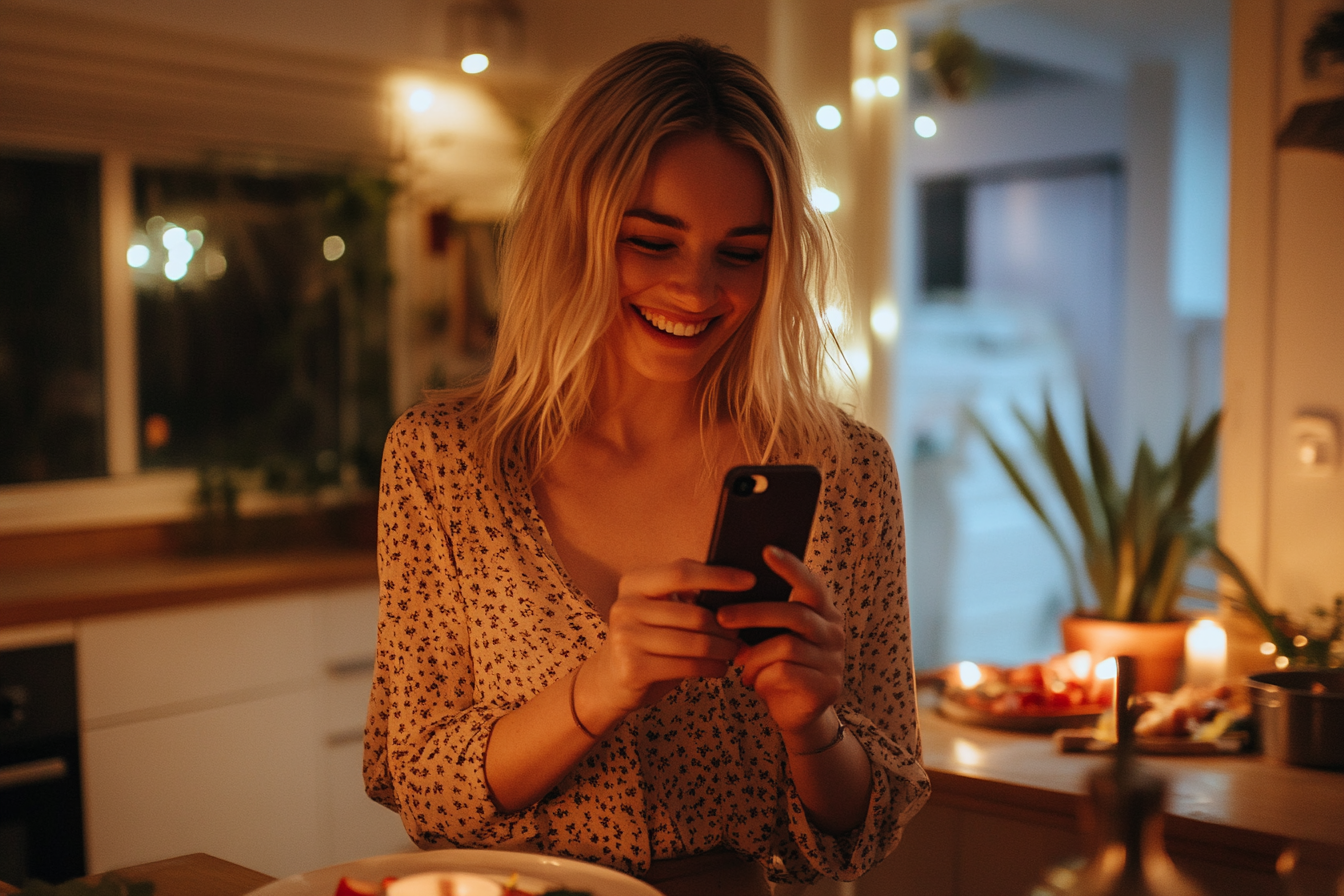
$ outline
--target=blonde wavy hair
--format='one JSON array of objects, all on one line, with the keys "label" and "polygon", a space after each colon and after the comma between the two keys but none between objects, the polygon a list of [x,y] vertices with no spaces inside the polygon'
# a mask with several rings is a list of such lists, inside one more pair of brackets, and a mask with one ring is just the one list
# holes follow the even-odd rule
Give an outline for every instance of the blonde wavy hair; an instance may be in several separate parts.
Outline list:
[{"label": "blonde wavy hair", "polygon": [[533,480],[587,420],[599,361],[598,343],[617,314],[615,245],[622,217],[639,189],[654,147],[670,135],[705,132],[753,151],[761,160],[773,193],[773,217],[763,296],[741,327],[709,362],[698,388],[702,427],[726,414],[737,425],[746,448],[762,462],[774,456],[818,460],[827,449],[839,450],[840,414],[827,397],[825,365],[835,338],[823,320],[827,304],[839,301],[836,244],[830,228],[808,202],[801,150],[776,94],[756,67],[736,53],[695,38],[642,43],[612,58],[582,81],[557,111],[535,145],[503,236],[500,279],[502,309],[493,364],[481,382],[449,395],[471,398],[479,416],[476,446],[486,470],[503,471],[513,451]]}]

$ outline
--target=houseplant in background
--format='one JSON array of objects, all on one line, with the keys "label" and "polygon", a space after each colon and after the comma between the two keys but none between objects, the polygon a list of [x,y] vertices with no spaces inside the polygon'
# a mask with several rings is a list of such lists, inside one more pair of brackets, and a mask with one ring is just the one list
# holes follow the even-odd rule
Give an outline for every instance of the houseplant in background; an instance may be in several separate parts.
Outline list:
[{"label": "houseplant in background", "polygon": [[1077,531],[1079,548],[1074,550],[1048,509],[1054,502],[1027,477],[1025,466],[1013,458],[979,418],[968,412],[971,424],[984,439],[1023,498],[1044,525],[1063,558],[1070,580],[1074,610],[1060,621],[1065,650],[1089,649],[1096,658],[1124,653],[1137,657],[1137,689],[1171,691],[1180,672],[1188,620],[1177,612],[1176,603],[1183,592],[1189,562],[1212,544],[1212,524],[1194,521],[1191,503],[1213,467],[1220,413],[1216,411],[1192,431],[1188,418],[1182,425],[1175,449],[1167,461],[1160,461],[1145,439],[1140,442],[1128,484],[1117,480],[1111,458],[1086,404],[1083,409],[1086,438],[1087,465],[1075,464],[1047,400],[1043,424],[1036,425],[1017,407],[1013,411],[1048,473],[1050,487],[1063,501],[1069,522]]}]

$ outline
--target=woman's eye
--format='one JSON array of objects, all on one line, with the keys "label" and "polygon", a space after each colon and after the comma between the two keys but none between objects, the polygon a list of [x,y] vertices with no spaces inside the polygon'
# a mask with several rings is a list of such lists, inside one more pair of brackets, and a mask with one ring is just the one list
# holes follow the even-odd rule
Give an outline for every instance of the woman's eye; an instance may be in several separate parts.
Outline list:
[{"label": "woman's eye", "polygon": [[640,237],[627,237],[626,242],[642,250],[652,252],[662,252],[672,248],[672,243],[665,241]]},{"label": "woman's eye", "polygon": [[749,249],[725,249],[720,252],[730,263],[741,265],[747,265],[752,264],[760,260],[765,256],[763,250]]}]

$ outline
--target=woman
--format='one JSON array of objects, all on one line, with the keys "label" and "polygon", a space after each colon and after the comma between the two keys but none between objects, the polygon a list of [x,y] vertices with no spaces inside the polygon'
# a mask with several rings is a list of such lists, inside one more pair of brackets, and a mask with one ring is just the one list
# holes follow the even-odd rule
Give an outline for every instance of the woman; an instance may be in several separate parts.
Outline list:
[{"label": "woman", "polygon": [[[370,796],[399,811],[409,834],[422,846],[526,848],[589,859],[657,880],[687,856],[740,856],[774,880],[855,879],[895,847],[902,827],[927,797],[915,711],[898,487],[889,449],[880,436],[845,416],[822,398],[824,354],[818,307],[833,284],[830,232],[806,201],[798,147],[775,94],[750,62],[701,41],[643,44],[613,58],[580,84],[539,140],[506,233],[502,272],[503,310],[494,365],[479,386],[422,403],[404,414],[388,437],[381,485],[379,657],[366,736],[365,777]],[[735,464],[767,461],[816,463],[824,477],[821,505],[806,558],[768,551],[767,563],[794,587],[789,603],[736,605],[712,613],[693,602],[696,591],[750,588],[750,573],[704,564],[722,475]],[[736,632],[760,625],[788,632],[749,647]]]}]

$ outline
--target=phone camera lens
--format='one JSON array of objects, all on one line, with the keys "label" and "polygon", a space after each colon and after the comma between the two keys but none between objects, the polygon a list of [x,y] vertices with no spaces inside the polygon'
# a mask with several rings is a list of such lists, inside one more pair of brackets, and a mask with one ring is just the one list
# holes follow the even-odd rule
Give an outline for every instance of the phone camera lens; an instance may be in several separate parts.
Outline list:
[{"label": "phone camera lens", "polygon": [[732,493],[738,496],[751,496],[755,491],[755,482],[752,476],[740,476],[735,479],[732,485]]}]

